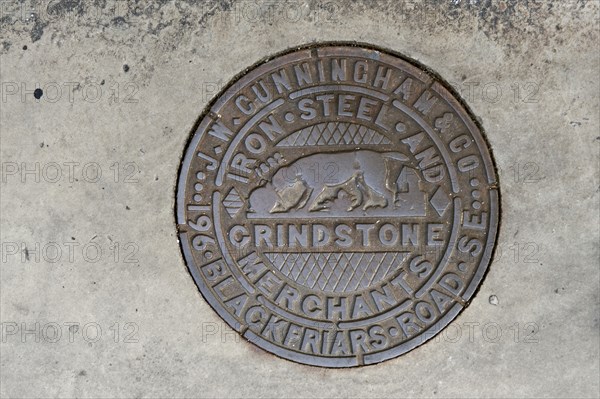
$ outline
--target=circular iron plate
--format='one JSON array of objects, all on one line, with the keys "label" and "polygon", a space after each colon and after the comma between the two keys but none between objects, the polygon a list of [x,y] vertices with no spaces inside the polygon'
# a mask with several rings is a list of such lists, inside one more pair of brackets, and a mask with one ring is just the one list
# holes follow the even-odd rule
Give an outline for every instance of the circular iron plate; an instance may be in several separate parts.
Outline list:
[{"label": "circular iron plate", "polygon": [[467,305],[484,276],[494,247],[499,218],[498,189],[490,152],[472,116],[434,74],[402,58],[376,49],[342,45],[333,45],[295,50],[258,65],[236,80],[216,99],[200,121],[186,149],[177,189],[177,219],[181,246],[188,267],[204,298],[231,327],[252,343],[276,355],[296,362],[325,367],[350,367],[377,363],[403,354],[436,335]]}]

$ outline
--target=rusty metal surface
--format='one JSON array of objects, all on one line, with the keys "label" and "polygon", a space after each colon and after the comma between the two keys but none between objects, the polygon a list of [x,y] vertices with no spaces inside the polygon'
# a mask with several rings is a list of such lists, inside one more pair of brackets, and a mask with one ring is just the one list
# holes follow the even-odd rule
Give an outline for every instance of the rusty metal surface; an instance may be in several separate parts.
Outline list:
[{"label": "rusty metal surface", "polygon": [[400,57],[370,48],[334,45],[295,50],[256,66],[231,84],[216,100],[202,118],[187,146],[179,177],[176,212],[182,250],[189,269],[203,296],[225,321],[249,341],[278,356],[301,363],[327,367],[350,367],[377,363],[401,355],[436,335],[467,305],[485,274],[495,242],[499,216],[498,189],[490,151],[473,117],[434,74]]}]

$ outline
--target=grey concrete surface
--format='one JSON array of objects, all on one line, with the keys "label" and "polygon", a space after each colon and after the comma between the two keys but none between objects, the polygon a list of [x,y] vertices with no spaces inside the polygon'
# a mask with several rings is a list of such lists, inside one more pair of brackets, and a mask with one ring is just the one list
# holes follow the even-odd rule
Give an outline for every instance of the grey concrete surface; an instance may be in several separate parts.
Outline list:
[{"label": "grey concrete surface", "polygon": [[[338,1],[183,1],[55,1],[4,1],[0,18],[1,142],[1,318],[0,395],[4,397],[357,397],[599,397],[599,359],[599,3],[595,1]],[[430,67],[451,83],[480,119],[499,168],[503,210],[498,248],[487,276],[470,306],[437,338],[399,358],[378,365],[348,370],[318,369],[281,360],[239,339],[203,301],[180,255],[174,222],[174,185],[185,143],[198,116],[219,88],[250,65],[273,54],[303,44],[326,40],[360,41],[397,51]],[[38,87],[44,92],[38,101],[33,91]]]}]

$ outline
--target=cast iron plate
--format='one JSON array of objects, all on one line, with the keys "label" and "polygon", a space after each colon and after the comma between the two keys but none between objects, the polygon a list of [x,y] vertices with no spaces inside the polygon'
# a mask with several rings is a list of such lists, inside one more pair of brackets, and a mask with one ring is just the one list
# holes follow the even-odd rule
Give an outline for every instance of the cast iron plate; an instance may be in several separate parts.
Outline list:
[{"label": "cast iron plate", "polygon": [[348,367],[373,364],[401,355],[436,335],[468,304],[486,272],[495,243],[499,216],[498,189],[490,151],[473,117],[434,74],[402,57],[371,48],[341,44],[300,49],[275,57],[248,70],[219,95],[200,120],[185,151],[178,182],[176,211],[180,242],[186,263],[202,295],[223,319],[249,341],[278,356],[301,363],[327,367]]}]

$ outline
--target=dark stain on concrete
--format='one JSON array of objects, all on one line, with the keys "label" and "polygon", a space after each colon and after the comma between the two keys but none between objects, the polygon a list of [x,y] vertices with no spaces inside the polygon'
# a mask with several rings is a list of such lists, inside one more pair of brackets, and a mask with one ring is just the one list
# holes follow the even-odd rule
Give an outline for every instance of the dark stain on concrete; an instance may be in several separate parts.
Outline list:
[{"label": "dark stain on concrete", "polygon": [[84,1],[78,0],[60,0],[60,1],[48,3],[47,10],[48,15],[53,17],[64,16],[74,13],[79,16],[82,16],[85,12],[85,6]]},{"label": "dark stain on concrete", "polygon": [[118,16],[114,18],[113,18],[111,22],[113,26],[120,28],[126,28],[130,25],[129,24],[126,19],[122,16]]},{"label": "dark stain on concrete", "polygon": [[31,31],[30,36],[31,40],[33,43],[41,39],[42,36],[44,32],[44,28],[48,25],[48,22],[44,22],[38,19],[36,19],[34,23],[34,25]]}]

